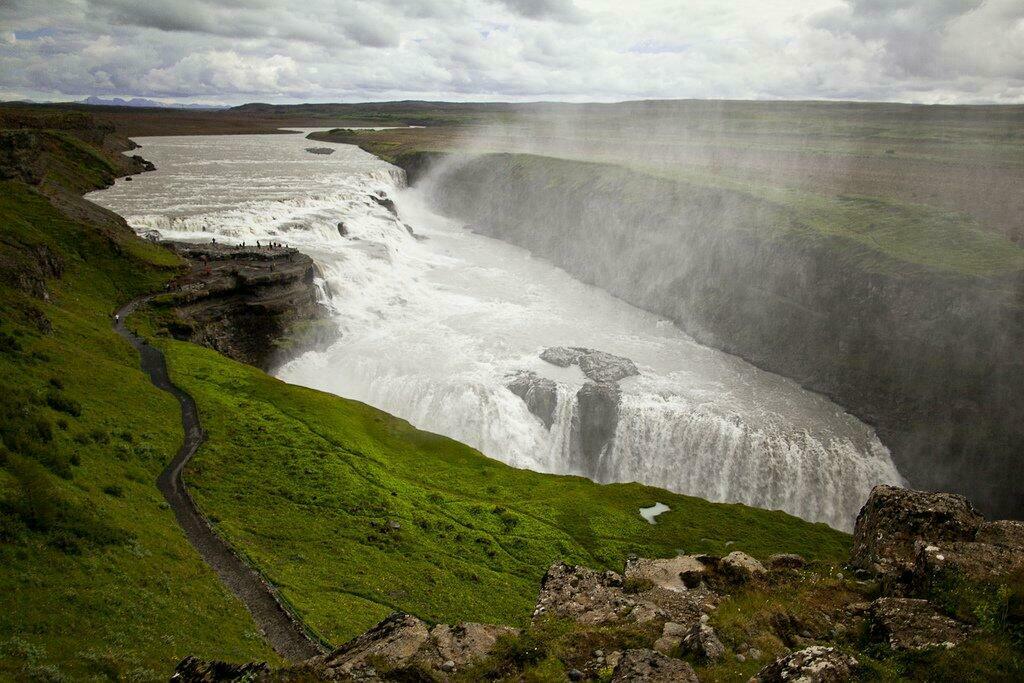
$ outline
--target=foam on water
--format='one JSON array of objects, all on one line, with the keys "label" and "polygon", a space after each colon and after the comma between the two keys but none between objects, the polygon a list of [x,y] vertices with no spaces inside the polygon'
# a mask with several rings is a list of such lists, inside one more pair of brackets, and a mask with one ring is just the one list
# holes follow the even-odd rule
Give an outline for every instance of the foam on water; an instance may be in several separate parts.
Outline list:
[{"label": "foam on water", "polygon": [[[419,427],[452,436],[517,467],[587,476],[601,482],[640,481],[704,498],[775,508],[848,530],[872,484],[901,482],[887,451],[871,429],[820,396],[726,354],[698,345],[669,322],[626,304],[511,245],[480,236],[431,212],[418,192],[405,189],[403,172],[351,146],[339,145],[331,156],[306,153],[309,141],[298,135],[142,138],[142,154],[159,168],[89,197],[123,215],[139,232],[155,231],[169,239],[239,241],[273,240],[297,247],[314,258],[322,272],[321,291],[336,327],[335,341],[326,348],[302,354],[276,371],[280,378],[360,400],[407,419]],[[624,380],[616,436],[597,462],[583,462],[570,446],[576,391],[585,379],[577,368],[557,368],[537,358],[544,346],[588,346],[632,358],[642,375]],[[505,386],[510,375],[528,369],[558,382],[558,404],[550,431]],[[396,200],[401,221],[368,196],[384,193]],[[422,239],[412,237],[403,223],[409,224]]]}]

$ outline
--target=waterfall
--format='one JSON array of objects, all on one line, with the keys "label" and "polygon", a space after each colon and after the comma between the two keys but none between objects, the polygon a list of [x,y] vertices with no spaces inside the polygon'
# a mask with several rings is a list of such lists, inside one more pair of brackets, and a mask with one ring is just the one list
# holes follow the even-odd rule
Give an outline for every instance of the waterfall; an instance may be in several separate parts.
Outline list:
[{"label": "waterfall", "polygon": [[[155,231],[169,240],[279,241],[311,255],[320,270],[317,285],[331,314],[335,336],[326,347],[304,352],[275,371],[280,378],[369,403],[425,429],[451,436],[511,465],[546,472],[582,475],[600,482],[637,481],[712,500],[777,509],[849,530],[872,484],[903,481],[873,431],[824,398],[716,350],[701,346],[668,322],[569,277],[566,273],[516,247],[477,234],[432,212],[419,192],[405,187],[405,173],[351,146],[339,146],[333,155],[308,155],[301,138],[289,136],[215,136],[208,138],[150,138],[142,141],[158,169],[90,197],[118,212],[140,233]],[[586,379],[577,367],[559,368],[538,358],[544,347],[582,345],[633,359],[641,374],[622,380],[614,436],[599,453],[586,455],[580,447],[580,416],[576,394]],[[511,377],[525,370],[555,383],[556,399],[550,430],[508,386]],[[384,196],[396,201],[397,217],[380,202]]]}]

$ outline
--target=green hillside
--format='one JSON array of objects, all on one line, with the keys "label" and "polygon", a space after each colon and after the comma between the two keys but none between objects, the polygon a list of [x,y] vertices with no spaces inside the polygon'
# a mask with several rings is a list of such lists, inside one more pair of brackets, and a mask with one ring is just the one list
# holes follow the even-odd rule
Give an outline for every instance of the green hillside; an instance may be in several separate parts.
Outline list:
[{"label": "green hillside", "polygon": [[[173,256],[130,235],[126,227],[45,182],[37,187],[8,179],[0,183],[0,485],[0,679],[80,680],[88,677],[162,679],[180,658],[196,652],[227,658],[274,658],[249,616],[190,547],[154,484],[157,476],[176,451],[182,437],[176,401],[153,388],[138,368],[137,354],[111,331],[109,316],[120,301],[162,285],[177,265]],[[66,161],[60,176],[88,183],[108,178],[114,168],[97,155],[76,160],[66,153],[82,148],[58,135],[41,135],[48,152]],[[71,217],[89,214],[88,223]]]},{"label": "green hillside", "polygon": [[[196,397],[210,440],[197,455],[187,479],[200,506],[218,522],[217,529],[262,567],[316,630],[335,644],[357,635],[397,608],[431,622],[470,620],[521,625],[530,619],[541,574],[557,560],[620,571],[627,555],[674,556],[678,550],[727,553],[732,546],[762,557],[786,550],[826,563],[840,563],[848,552],[848,537],[821,524],[810,524],[788,515],[736,505],[720,505],[636,484],[601,486],[582,478],[547,475],[511,468],[453,440],[414,429],[408,423],[357,402],[290,385],[191,344],[171,343],[166,346],[173,378]],[[659,501],[671,507],[652,527],[637,510]]]}]

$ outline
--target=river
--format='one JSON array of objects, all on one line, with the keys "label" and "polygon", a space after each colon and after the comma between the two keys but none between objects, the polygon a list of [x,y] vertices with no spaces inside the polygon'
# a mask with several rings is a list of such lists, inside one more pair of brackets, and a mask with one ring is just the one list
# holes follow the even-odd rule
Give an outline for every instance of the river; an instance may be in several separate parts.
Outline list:
[{"label": "river", "polygon": [[[699,345],[671,323],[625,303],[514,246],[479,235],[435,213],[418,190],[405,188],[402,171],[350,145],[331,145],[285,134],[138,138],[142,155],[158,168],[87,197],[123,216],[136,231],[175,240],[279,241],[311,255],[322,271],[321,294],[331,316],[331,343],[288,360],[274,372],[280,379],[363,401],[429,430],[451,436],[511,465],[546,472],[583,475],[602,481],[639,481],[715,501],[738,502],[787,512],[848,531],[873,484],[903,482],[873,430],[827,399],[725,353]],[[539,359],[540,350],[557,345],[589,347],[630,358],[641,374],[621,381],[622,396],[614,438],[597,463],[582,463],[569,452],[576,390],[586,379],[578,367],[560,368]],[[506,386],[513,375],[526,369],[558,382],[558,406],[550,430]],[[397,217],[369,195],[392,197]],[[310,154],[306,147],[334,147],[333,155]]]}]

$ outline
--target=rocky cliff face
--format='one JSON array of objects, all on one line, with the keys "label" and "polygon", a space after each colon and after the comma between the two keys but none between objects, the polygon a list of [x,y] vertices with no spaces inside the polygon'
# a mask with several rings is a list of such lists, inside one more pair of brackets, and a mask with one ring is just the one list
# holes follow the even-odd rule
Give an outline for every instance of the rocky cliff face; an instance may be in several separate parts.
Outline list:
[{"label": "rocky cliff face", "polygon": [[[650,683],[708,680],[747,680],[770,683],[798,680],[813,683],[900,678],[931,680],[987,678],[972,669],[971,654],[948,656],[949,651],[982,646],[989,657],[1018,656],[1010,634],[1024,625],[1024,590],[1018,577],[1024,569],[1024,525],[1016,522],[983,522],[963,497],[880,486],[873,491],[858,520],[851,563],[856,578],[828,568],[808,566],[798,555],[776,554],[762,562],[738,550],[722,557],[695,553],[660,559],[629,557],[622,573],[558,563],[551,566],[543,577],[530,625],[525,630],[471,623],[429,626],[411,615],[397,613],[331,653],[276,671],[262,664],[235,665],[186,659],[179,665],[174,681],[252,680],[416,680],[421,681],[536,680],[523,674],[531,664],[548,661],[542,680],[644,681]],[[965,610],[955,599],[993,591],[1006,610],[994,617],[979,609]],[[994,668],[986,675],[1013,679],[1012,671]]]},{"label": "rocky cliff face", "polygon": [[166,243],[189,263],[189,272],[173,281],[171,295],[160,302],[172,308],[174,314],[167,327],[175,337],[203,344],[237,360],[265,368],[279,356],[279,340],[299,334],[305,324],[315,321],[323,314],[315,283],[317,271],[312,259],[291,248],[267,247],[243,247],[213,244]]},{"label": "rocky cliff face", "polygon": [[[879,253],[823,235],[784,229],[789,218],[783,209],[748,195],[647,176],[618,167],[518,155],[490,154],[456,163],[439,163],[423,182],[442,212],[463,220],[478,232],[516,244],[550,260],[579,279],[672,320],[703,343],[731,352],[827,395],[876,428],[903,475],[920,488],[955,491],[971,496],[989,515],[1024,516],[1024,478],[1007,475],[1020,467],[1024,431],[1024,368],[1019,359],[1024,341],[1024,284],[1019,273],[986,279],[888,261]],[[428,157],[408,156],[410,178],[422,176]]]}]

